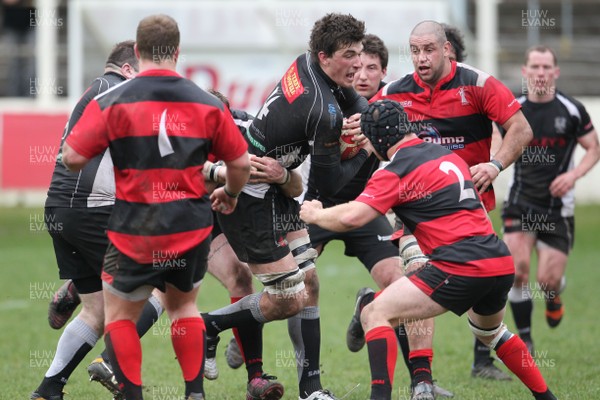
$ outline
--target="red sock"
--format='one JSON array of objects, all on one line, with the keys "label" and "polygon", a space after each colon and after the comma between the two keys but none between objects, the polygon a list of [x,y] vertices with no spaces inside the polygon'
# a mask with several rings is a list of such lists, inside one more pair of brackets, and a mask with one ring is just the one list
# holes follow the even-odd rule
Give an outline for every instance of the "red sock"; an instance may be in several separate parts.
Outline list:
[{"label": "red sock", "polygon": [[381,294],[383,290],[380,290],[374,293],[374,299],[375,299]]},{"label": "red sock", "polygon": [[365,337],[368,349],[372,380],[371,385],[371,397],[376,398],[389,398],[393,384],[394,371],[397,358],[398,349],[395,332],[390,326],[380,326],[367,331]]},{"label": "red sock", "polygon": [[[244,351],[237,327],[235,327],[231,329],[233,333],[236,341],[240,350],[242,357],[244,361],[246,360]],[[243,298],[244,297],[230,297],[231,304],[235,303]]]},{"label": "red sock", "polygon": [[138,386],[142,385],[141,376],[142,352],[141,345],[135,324],[130,320],[119,320],[108,324],[105,329],[105,339],[107,343],[107,347],[110,347],[109,351],[113,352],[115,360],[110,360],[117,363],[115,370],[119,370],[126,380],[132,384]]},{"label": "red sock", "polygon": [[542,393],[546,391],[547,387],[546,383],[533,359],[527,349],[526,345],[517,335],[513,335],[511,338],[502,344],[496,350],[496,354],[513,373],[531,390],[538,393]]},{"label": "red sock", "polygon": [[182,371],[185,382],[190,382],[196,379],[200,374],[204,358],[205,336],[205,325],[203,319],[195,316],[191,318],[181,318],[173,321],[171,325],[171,334],[172,344]]}]

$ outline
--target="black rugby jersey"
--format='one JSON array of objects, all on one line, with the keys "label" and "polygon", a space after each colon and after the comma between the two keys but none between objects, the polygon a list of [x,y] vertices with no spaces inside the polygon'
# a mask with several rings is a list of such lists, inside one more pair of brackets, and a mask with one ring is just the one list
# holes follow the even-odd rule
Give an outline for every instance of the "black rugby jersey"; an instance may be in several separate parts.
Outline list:
[{"label": "black rugby jersey", "polygon": [[113,72],[109,72],[100,77],[96,78],[84,93],[73,110],[64,130],[46,201],[46,207],[84,208],[113,205],[115,200],[115,186],[113,164],[108,150],[95,157],[79,172],[68,171],[62,162],[62,145],[81,116],[85,108],[94,97],[112,87],[125,81],[125,77]]},{"label": "black rugby jersey", "polygon": [[555,97],[552,101],[544,103],[537,103],[529,101],[526,96],[519,97],[523,112],[533,131],[534,137],[523,153],[514,164],[514,174],[509,186],[508,197],[507,201],[511,204],[526,204],[546,213],[564,217],[574,215],[574,188],[561,198],[553,197],[550,193],[549,187],[551,183],[557,176],[574,168],[574,162],[573,158],[578,138],[588,133],[594,129],[590,117],[585,108],[579,101],[558,91]]},{"label": "black rugby jersey", "polygon": [[[315,188],[321,193],[332,195],[341,189],[356,173],[367,158],[367,152],[363,149],[352,159],[341,161],[339,138],[344,117],[363,111],[368,105],[367,101],[352,88],[342,88],[330,79],[311,56],[309,51],[296,59],[286,72],[274,90],[268,97],[247,131],[246,140],[249,145],[249,152],[258,156],[267,156],[277,159],[284,168],[291,169],[298,167],[305,159],[307,155],[311,154],[311,172],[319,176]],[[261,198],[270,188],[268,184],[250,185],[245,186],[244,192]]]},{"label": "black rugby jersey", "polygon": [[[330,196],[325,196],[319,193],[316,189],[314,179],[319,179],[313,174],[309,174],[308,186],[306,196],[306,200],[318,199],[327,207],[347,202],[355,199],[364,189],[369,179],[378,168],[379,168],[380,162],[376,155],[372,154],[364,163],[354,176],[350,180],[347,184],[342,187],[338,192]],[[381,89],[387,84],[383,81],[381,81],[378,89]]]}]

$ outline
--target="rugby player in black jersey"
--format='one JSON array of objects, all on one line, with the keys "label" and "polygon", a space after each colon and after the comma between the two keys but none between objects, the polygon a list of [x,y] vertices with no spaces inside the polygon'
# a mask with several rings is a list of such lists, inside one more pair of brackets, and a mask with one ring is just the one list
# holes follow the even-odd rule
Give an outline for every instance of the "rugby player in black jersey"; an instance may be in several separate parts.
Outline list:
[{"label": "rugby player in black jersey", "polygon": [[[526,94],[518,98],[525,116],[533,129],[534,137],[521,156],[515,163],[514,176],[502,211],[504,239],[514,258],[516,272],[514,285],[509,294],[509,300],[519,334],[533,352],[533,343],[531,334],[532,290],[543,296],[546,308],[546,320],[550,327],[555,327],[560,323],[564,313],[564,307],[560,295],[565,283],[565,272],[569,253],[573,246],[574,234],[574,186],[576,181],[582,177],[597,163],[600,156],[600,148],[597,133],[583,104],[558,90],[555,84],[560,72],[554,50],[546,46],[533,46],[526,51],[522,73],[527,89]],[[529,284],[530,260],[534,248],[537,253],[537,265],[536,284]],[[576,165],[573,159],[573,154],[578,143],[585,149],[585,154]]]},{"label": "rugby player in black jersey", "polygon": [[[354,158],[342,162],[339,145],[343,119],[364,110],[368,102],[352,88],[354,75],[360,67],[360,56],[364,34],[364,23],[349,15],[329,14],[314,23],[310,39],[310,51],[298,57],[292,64],[258,113],[246,133],[250,154],[277,158],[286,169],[296,168],[309,153],[312,160],[311,172],[322,177],[317,184],[319,192],[329,195],[335,194],[355,175],[372,151],[364,136],[357,136],[357,142],[363,147]],[[299,364],[299,394],[302,399],[332,399],[332,394],[321,387],[319,366],[320,338],[319,312],[317,306],[318,285],[314,263],[316,252],[311,246],[305,225],[299,220],[299,203],[283,194],[279,185],[247,184],[239,195],[239,206],[231,215],[219,215],[219,222],[230,244],[240,260],[247,262],[254,274],[266,286],[264,291],[246,297],[233,305],[203,315],[207,324],[208,336],[216,336],[223,330],[248,324],[258,324],[294,316],[289,325],[294,346],[303,359]],[[249,385],[249,394],[255,390]]]}]

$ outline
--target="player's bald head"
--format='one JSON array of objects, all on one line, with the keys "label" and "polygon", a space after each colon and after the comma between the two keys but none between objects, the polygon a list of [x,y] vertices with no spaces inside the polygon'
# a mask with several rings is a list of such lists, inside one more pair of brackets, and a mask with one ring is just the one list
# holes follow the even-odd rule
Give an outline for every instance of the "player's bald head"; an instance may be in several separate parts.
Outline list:
[{"label": "player's bald head", "polygon": [[420,37],[430,35],[434,35],[437,42],[443,45],[447,40],[443,26],[439,23],[435,21],[430,20],[426,20],[419,23],[415,26],[411,32],[410,36]]}]

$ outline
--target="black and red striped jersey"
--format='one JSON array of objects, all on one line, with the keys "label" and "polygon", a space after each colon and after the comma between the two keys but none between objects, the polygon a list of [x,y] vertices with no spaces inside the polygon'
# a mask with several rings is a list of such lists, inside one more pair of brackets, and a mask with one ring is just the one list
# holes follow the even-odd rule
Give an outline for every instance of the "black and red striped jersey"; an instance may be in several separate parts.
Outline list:
[{"label": "black and red striped jersey", "polygon": [[495,233],[471,178],[467,164],[456,154],[443,147],[425,142],[421,139],[417,138],[402,144],[386,167],[376,172],[370,180],[365,189],[356,200],[368,204],[383,215],[391,208],[413,233],[419,243],[424,254],[430,258],[430,262],[441,270],[454,275],[479,277],[500,276],[514,273],[514,264],[508,249]]},{"label": "black and red striped jersey", "polygon": [[558,91],[552,101],[543,103],[530,102],[525,95],[518,98],[524,114],[532,128],[534,137],[514,164],[514,174],[509,186],[507,202],[511,204],[526,204],[546,214],[561,217],[574,216],[574,188],[560,198],[552,196],[549,189],[551,183],[557,176],[574,168],[573,156],[579,138],[594,130],[590,117],[582,103],[573,98]]},{"label": "black and red striped jersey", "polygon": [[125,77],[113,72],[109,72],[95,79],[82,96],[74,108],[66,125],[61,140],[61,144],[54,169],[45,205],[47,207],[84,208],[114,205],[114,199],[115,185],[112,160],[108,151],[102,153],[93,159],[79,172],[68,171],[62,162],[62,145],[81,116],[85,108],[94,97],[112,87],[125,81]]},{"label": "black and red striped jersey", "polygon": [[204,240],[210,233],[212,226],[212,214],[201,171],[210,151],[220,160],[231,161],[243,155],[248,148],[227,108],[216,98],[198,87],[192,82],[169,70],[149,70],[95,98],[86,108],[81,118],[67,139],[67,143],[79,154],[90,159],[109,147],[114,166],[116,189],[116,201],[108,226],[108,237],[119,250],[139,263],[147,264],[161,258],[177,258]]},{"label": "black and red striped jersey", "polygon": [[[465,64],[453,62],[451,64],[451,72],[432,89],[420,79],[416,72],[388,84],[372,98],[371,102],[386,98],[399,102],[404,108],[412,125],[411,131],[427,142],[439,144],[456,153],[470,166],[490,161],[490,153],[492,129],[492,121],[502,125],[522,107],[507,87],[492,76]],[[495,206],[495,198],[492,188],[481,195],[487,211],[491,211]]]}]

